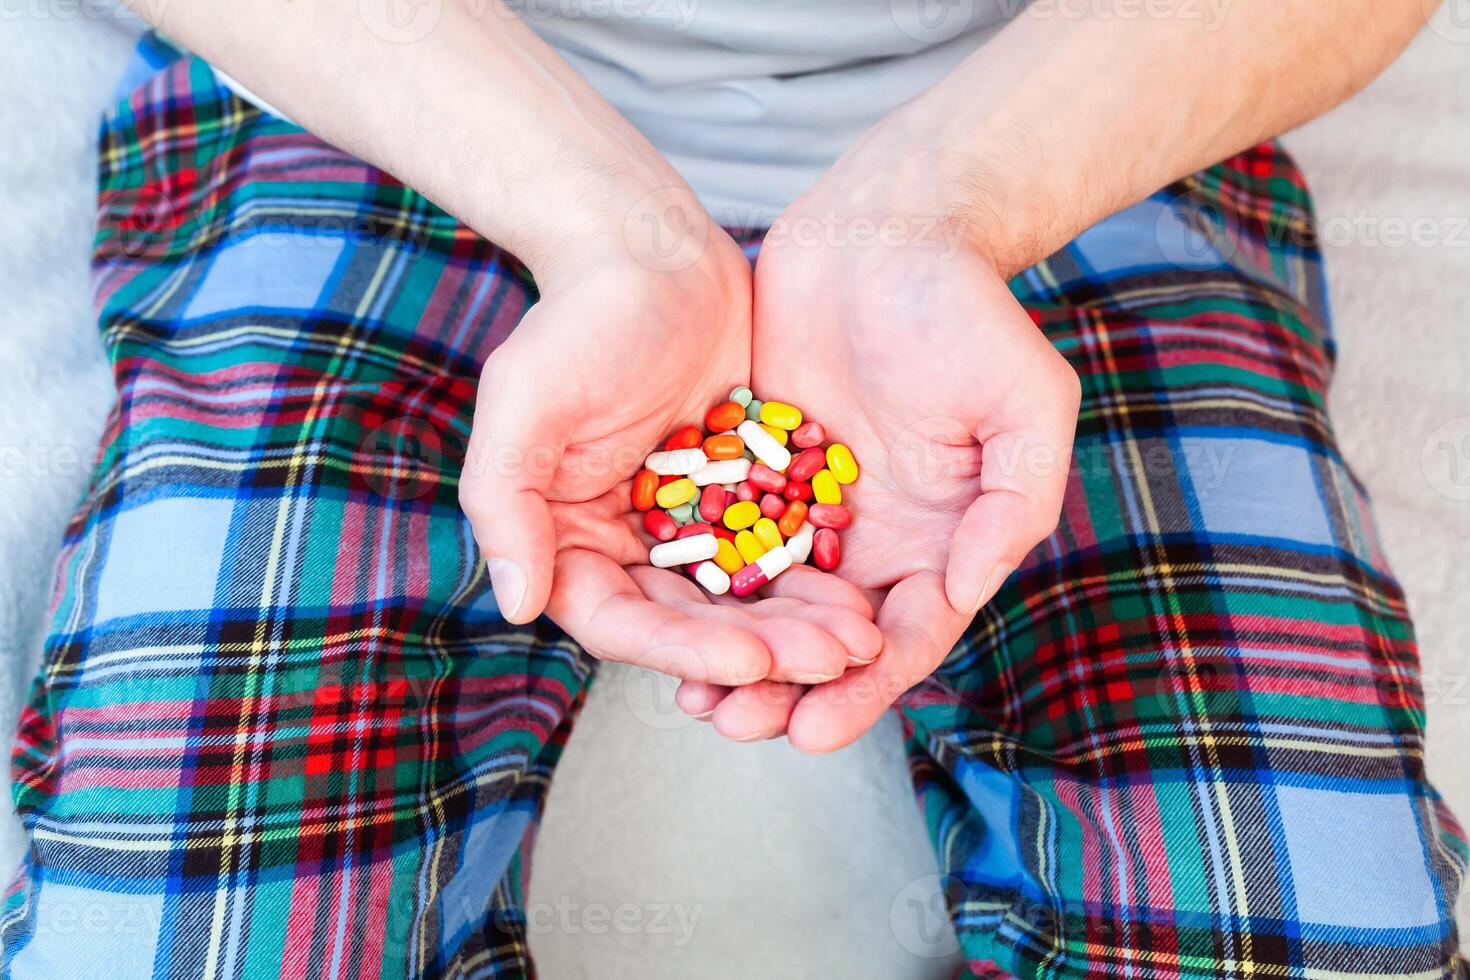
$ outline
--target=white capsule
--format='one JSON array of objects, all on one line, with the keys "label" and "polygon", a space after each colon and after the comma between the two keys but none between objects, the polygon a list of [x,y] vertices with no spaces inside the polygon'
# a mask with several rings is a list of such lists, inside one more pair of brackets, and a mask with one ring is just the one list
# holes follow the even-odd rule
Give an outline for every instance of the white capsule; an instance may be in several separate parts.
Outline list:
[{"label": "white capsule", "polygon": [[760,566],[768,582],[792,566],[794,557],[786,547],[778,546],[765,553],[754,563]]},{"label": "white capsule", "polygon": [[682,476],[692,474],[705,467],[709,462],[702,449],[690,449],[655,452],[648,457],[645,463],[646,468],[659,475],[677,475]]},{"label": "white capsule", "polygon": [[709,593],[717,596],[726,594],[731,586],[730,576],[714,562],[706,560],[695,566],[693,572],[695,580]]},{"label": "white capsule", "polygon": [[816,528],[808,521],[803,521],[797,532],[786,540],[785,546],[790,553],[794,564],[804,564],[811,553]]},{"label": "white capsule", "polygon": [[649,557],[650,563],[657,567],[667,568],[712,559],[718,551],[718,539],[714,534],[704,533],[662,543],[655,546],[650,550]]},{"label": "white capsule", "polygon": [[737,428],[737,432],[747,447],[754,452],[756,456],[770,468],[779,472],[785,472],[792,459],[790,452],[753,420],[746,420]]},{"label": "white capsule", "polygon": [[737,484],[746,479],[752,464],[748,459],[739,458],[727,460],[711,461],[689,475],[697,486],[704,486],[712,484]]}]

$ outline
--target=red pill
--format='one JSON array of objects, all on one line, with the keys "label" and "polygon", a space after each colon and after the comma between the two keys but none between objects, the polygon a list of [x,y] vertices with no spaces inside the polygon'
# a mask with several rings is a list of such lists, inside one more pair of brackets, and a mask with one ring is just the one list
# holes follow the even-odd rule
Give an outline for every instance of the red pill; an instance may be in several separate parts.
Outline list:
[{"label": "red pill", "polygon": [[658,475],[647,469],[642,469],[635,477],[632,484],[631,497],[633,506],[640,511],[649,511],[654,505],[656,492],[660,484]]},{"label": "red pill", "polygon": [[785,488],[787,481],[784,475],[760,463],[752,464],[746,481],[763,491],[780,494]]},{"label": "red pill", "polygon": [[760,499],[759,504],[762,516],[774,520],[780,520],[786,509],[787,501],[777,494],[767,493]]},{"label": "red pill", "polygon": [[711,408],[705,418],[705,428],[714,433],[722,433],[737,427],[746,417],[745,408],[737,402],[730,401]]},{"label": "red pill", "polygon": [[830,528],[821,528],[815,532],[813,543],[813,555],[816,566],[825,571],[832,571],[837,567],[840,561],[840,546],[839,537],[836,531]]},{"label": "red pill", "polygon": [[681,479],[685,479],[688,478],[677,475],[664,475],[659,477],[659,487],[661,487]]},{"label": "red pill", "polygon": [[808,519],[814,526],[819,528],[840,529],[848,527],[851,522],[851,513],[844,505],[826,504],[819,504],[811,505],[808,515]]},{"label": "red pill", "polygon": [[803,501],[791,501],[777,523],[778,529],[784,538],[788,539],[795,535],[807,518],[809,508]]},{"label": "red pill", "polygon": [[726,501],[727,493],[722,487],[716,484],[711,484],[703,488],[700,498],[698,510],[701,517],[712,523],[717,522],[723,514],[727,505]]},{"label": "red pill", "polygon": [[674,432],[665,443],[663,449],[667,451],[698,448],[701,444],[703,436],[698,426],[688,425]]},{"label": "red pill", "polygon": [[703,534],[712,534],[714,530],[712,526],[708,524],[696,522],[678,528],[674,536],[676,540]]},{"label": "red pill", "polygon": [[646,511],[643,518],[644,529],[653,537],[660,542],[666,542],[674,539],[678,530],[676,522],[670,517],[666,511],[659,509]]},{"label": "red pill", "polygon": [[808,448],[796,455],[786,470],[786,475],[788,479],[801,482],[809,481],[816,473],[826,467],[826,460],[825,453],[819,448]]},{"label": "red pill", "polygon": [[783,496],[792,501],[809,501],[815,496],[810,482],[796,481],[789,481],[783,492]]},{"label": "red pill", "polygon": [[713,435],[704,440],[702,447],[705,456],[711,460],[726,460],[739,458],[744,452],[744,442],[738,435]]},{"label": "red pill", "polygon": [[715,524],[712,529],[716,537],[724,539],[734,544],[736,537],[736,533],[720,524]]},{"label": "red pill", "polygon": [[738,484],[735,491],[737,501],[757,501],[761,494],[761,490],[748,480]]},{"label": "red pill", "polygon": [[793,445],[802,449],[808,449],[819,446],[825,439],[825,433],[823,428],[820,424],[813,421],[808,421],[801,425],[792,433],[790,440]]}]

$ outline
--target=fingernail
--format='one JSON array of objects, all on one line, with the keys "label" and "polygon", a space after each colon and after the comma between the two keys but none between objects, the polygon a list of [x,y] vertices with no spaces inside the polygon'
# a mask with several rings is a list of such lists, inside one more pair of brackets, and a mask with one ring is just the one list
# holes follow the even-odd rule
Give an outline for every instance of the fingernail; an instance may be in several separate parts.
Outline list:
[{"label": "fingernail", "polygon": [[505,559],[491,558],[486,561],[493,593],[503,617],[509,618],[515,614],[523,602],[526,589],[526,578],[517,565]]},{"label": "fingernail", "polygon": [[991,596],[991,587],[994,582],[998,587],[997,577],[1003,570],[997,565],[991,569],[982,584],[977,600],[970,616],[975,617]]},{"label": "fingernail", "polygon": [[732,741],[747,743],[758,741],[768,740],[774,736],[765,732],[757,732],[755,733],[739,737],[731,737]]},{"label": "fingernail", "polygon": [[790,682],[805,685],[815,685],[834,680],[842,674],[804,673],[791,673],[789,676]]},{"label": "fingernail", "polygon": [[872,664],[877,658],[876,653],[873,657],[865,660],[849,655],[848,660],[848,665],[854,667],[862,667]]}]

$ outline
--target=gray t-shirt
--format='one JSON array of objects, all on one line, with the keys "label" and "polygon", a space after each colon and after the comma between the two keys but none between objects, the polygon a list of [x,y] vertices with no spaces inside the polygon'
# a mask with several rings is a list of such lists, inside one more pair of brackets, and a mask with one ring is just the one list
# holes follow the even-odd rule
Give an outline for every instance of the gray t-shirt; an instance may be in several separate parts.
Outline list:
[{"label": "gray t-shirt", "polygon": [[1027,4],[1027,0],[548,0],[508,0],[514,9],[652,142],[691,184],[715,219],[726,225],[764,226],[813,183],[855,139],[885,115],[938,81]]}]

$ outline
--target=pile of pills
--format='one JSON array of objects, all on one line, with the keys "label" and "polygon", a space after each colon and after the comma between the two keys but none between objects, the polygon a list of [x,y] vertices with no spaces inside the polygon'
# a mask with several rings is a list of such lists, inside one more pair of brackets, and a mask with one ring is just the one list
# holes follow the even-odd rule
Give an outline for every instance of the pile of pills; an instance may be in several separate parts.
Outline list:
[{"label": "pile of pills", "polygon": [[675,432],[660,451],[651,454],[632,483],[632,504],[643,513],[644,528],[658,543],[650,549],[650,563],[659,567],[683,567],[710,594],[747,596],[792,566],[811,559],[822,570],[833,570],[841,560],[838,531],[850,525],[851,513],[842,503],[842,487],[858,479],[859,467],[850,450],[839,442],[823,447],[826,435],[820,423],[804,420],[801,410],[787,403],[755,400],[750,389],[742,386],[705,415],[704,429],[692,424]]}]

